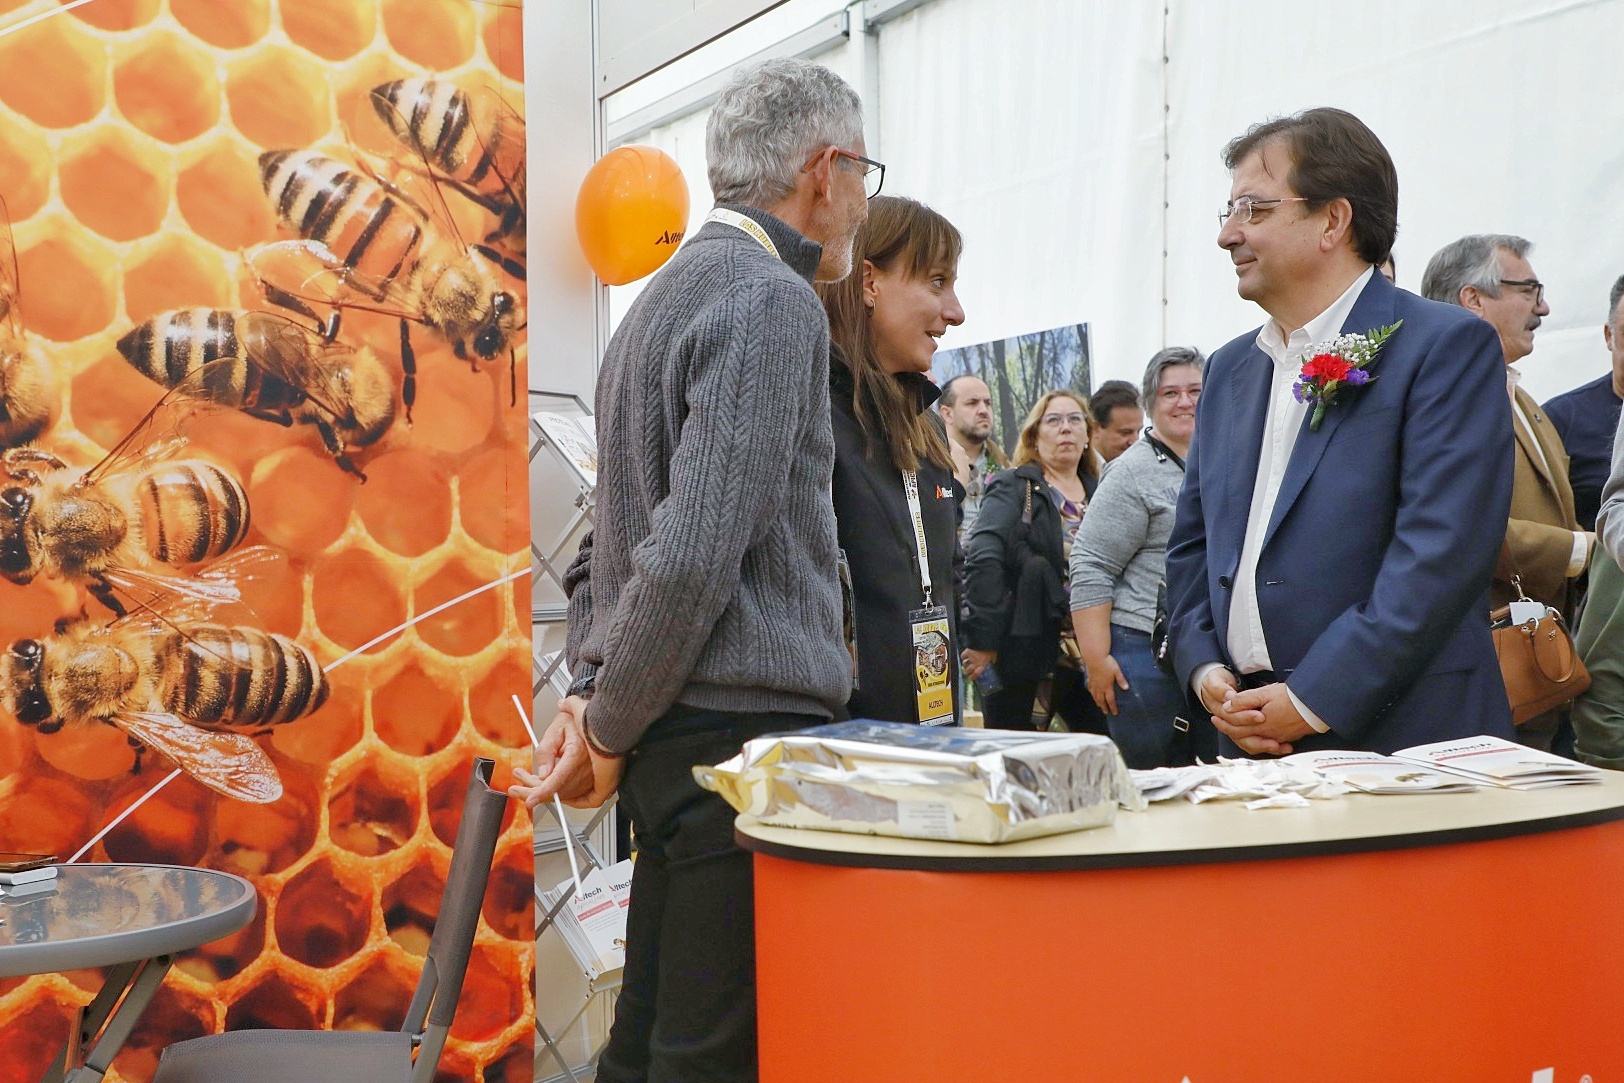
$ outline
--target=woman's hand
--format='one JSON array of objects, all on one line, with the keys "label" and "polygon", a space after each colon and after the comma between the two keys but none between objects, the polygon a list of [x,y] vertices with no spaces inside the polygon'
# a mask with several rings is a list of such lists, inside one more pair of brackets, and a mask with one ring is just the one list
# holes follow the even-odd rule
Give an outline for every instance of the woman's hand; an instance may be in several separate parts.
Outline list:
[{"label": "woman's hand", "polygon": [[998,651],[980,651],[967,648],[961,652],[961,667],[971,680],[977,680],[985,668],[996,663]]},{"label": "woman's hand", "polygon": [[1088,689],[1095,702],[1106,715],[1115,716],[1119,713],[1116,702],[1116,688],[1127,690],[1131,688],[1114,656],[1107,655],[1097,662],[1085,661]]}]

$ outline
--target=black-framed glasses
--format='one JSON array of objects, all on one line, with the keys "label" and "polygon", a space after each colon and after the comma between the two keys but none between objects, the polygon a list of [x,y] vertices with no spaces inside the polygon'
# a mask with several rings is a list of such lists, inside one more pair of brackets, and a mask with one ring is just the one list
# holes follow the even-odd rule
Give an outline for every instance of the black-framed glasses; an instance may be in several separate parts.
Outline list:
[{"label": "black-framed glasses", "polygon": [[863,181],[866,198],[871,199],[878,195],[883,185],[885,170],[885,164],[856,154],[836,146],[835,151],[837,155],[853,161],[863,166]]},{"label": "black-framed glasses", "polygon": [[1251,219],[1256,208],[1266,209],[1285,202],[1308,201],[1307,197],[1282,197],[1266,199],[1258,199],[1248,196],[1241,196],[1227,204],[1225,210],[1220,213],[1219,222],[1221,227],[1231,224],[1246,225]]},{"label": "black-framed glasses", "polygon": [[1536,306],[1542,302],[1544,287],[1543,283],[1536,279],[1509,280],[1503,278],[1498,280],[1500,285],[1512,287],[1520,292],[1531,295]]}]

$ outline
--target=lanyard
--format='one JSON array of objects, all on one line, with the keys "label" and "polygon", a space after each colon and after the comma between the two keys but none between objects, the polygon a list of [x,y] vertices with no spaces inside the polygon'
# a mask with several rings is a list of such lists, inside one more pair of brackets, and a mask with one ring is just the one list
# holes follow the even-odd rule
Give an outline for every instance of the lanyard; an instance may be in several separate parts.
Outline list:
[{"label": "lanyard", "polygon": [[928,562],[928,551],[923,524],[921,506],[917,483],[917,474],[913,471],[903,471],[902,475],[913,529],[925,606],[932,606],[932,585]]},{"label": "lanyard", "polygon": [[737,228],[752,237],[774,258],[781,258],[777,249],[770,237],[759,223],[746,216],[725,208],[716,207],[707,218],[707,222],[719,222]]}]

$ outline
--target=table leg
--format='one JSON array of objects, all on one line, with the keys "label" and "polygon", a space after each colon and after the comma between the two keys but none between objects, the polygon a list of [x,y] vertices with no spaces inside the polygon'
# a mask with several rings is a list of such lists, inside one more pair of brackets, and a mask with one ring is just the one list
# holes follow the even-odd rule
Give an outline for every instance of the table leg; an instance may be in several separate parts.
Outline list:
[{"label": "table leg", "polygon": [[[173,960],[173,956],[160,956],[153,959],[122,964],[112,968],[101,989],[91,1003],[81,1010],[74,1022],[68,1040],[52,1065],[42,1077],[41,1083],[99,1083],[159,987]],[[80,1050],[88,1048],[88,1052],[80,1059]]]}]

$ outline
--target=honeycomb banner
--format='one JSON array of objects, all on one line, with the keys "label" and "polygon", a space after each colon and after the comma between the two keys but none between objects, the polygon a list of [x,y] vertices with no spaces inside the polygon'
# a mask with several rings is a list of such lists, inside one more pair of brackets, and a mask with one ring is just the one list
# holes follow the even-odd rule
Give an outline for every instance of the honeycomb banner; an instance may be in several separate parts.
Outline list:
[{"label": "honeycomb banner", "polygon": [[[260,1027],[396,1029],[410,1000],[437,911],[472,757],[490,754],[506,769],[529,760],[528,739],[511,697],[530,698],[529,547],[525,428],[523,73],[519,0],[0,0],[0,490],[0,849],[211,867],[244,876],[259,889],[259,915],[246,929],[180,958],[106,1078],[145,1082],[167,1044],[222,1030]],[[532,1078],[532,829],[527,813],[509,811],[440,1079],[514,1083]],[[0,1083],[38,1079],[102,977],[82,972],[0,980]],[[163,725],[210,732],[200,753],[165,752]]]}]

